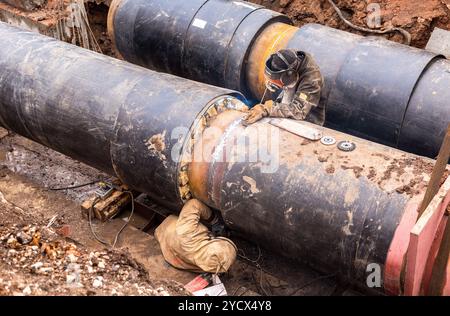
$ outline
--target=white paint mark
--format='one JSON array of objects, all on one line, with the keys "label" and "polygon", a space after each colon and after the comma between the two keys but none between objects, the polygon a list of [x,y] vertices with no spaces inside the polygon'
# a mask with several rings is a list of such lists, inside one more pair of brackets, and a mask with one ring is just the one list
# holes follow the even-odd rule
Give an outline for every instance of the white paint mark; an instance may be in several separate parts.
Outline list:
[{"label": "white paint mark", "polygon": [[256,7],[252,5],[241,2],[235,1],[233,1],[234,4],[238,6],[245,7],[251,9],[256,9]]},{"label": "white paint mark", "polygon": [[352,235],[352,233],[350,229],[353,225],[353,215],[352,211],[347,211],[348,220],[348,224],[343,228],[343,232],[348,236]]},{"label": "white paint mark", "polygon": [[289,225],[293,225],[292,217],[293,215],[293,207],[290,207],[290,208],[286,210],[284,214],[285,216],[285,218]]},{"label": "white paint mark", "polygon": [[206,27],[207,23],[207,21],[200,19],[196,18],[196,20],[195,18],[192,24],[192,26],[197,27],[203,29]]}]

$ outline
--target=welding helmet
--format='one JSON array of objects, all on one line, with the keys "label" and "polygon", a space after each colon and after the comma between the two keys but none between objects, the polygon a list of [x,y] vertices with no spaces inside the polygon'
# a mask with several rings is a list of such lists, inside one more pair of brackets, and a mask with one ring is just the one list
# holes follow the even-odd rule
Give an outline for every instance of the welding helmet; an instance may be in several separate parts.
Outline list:
[{"label": "welding helmet", "polygon": [[265,70],[266,84],[268,89],[273,91],[273,89],[291,85],[298,80],[298,72],[305,55],[303,52],[291,50],[281,50],[276,53],[271,55],[266,62]]}]

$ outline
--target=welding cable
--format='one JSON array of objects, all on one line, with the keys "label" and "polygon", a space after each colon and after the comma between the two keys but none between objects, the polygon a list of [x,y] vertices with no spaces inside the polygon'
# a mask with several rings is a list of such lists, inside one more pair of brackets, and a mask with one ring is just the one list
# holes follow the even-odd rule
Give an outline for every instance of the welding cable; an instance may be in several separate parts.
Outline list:
[{"label": "welding cable", "polygon": [[130,195],[131,199],[131,211],[130,215],[127,219],[126,222],[120,229],[115,236],[112,244],[109,243],[100,238],[97,233],[96,233],[92,224],[92,215],[94,211],[94,207],[98,201],[101,199],[97,197],[92,204],[89,210],[88,219],[89,217],[89,224],[91,232],[96,240],[102,244],[113,249],[114,249],[123,230],[127,227],[131,220],[134,214],[135,206],[134,197],[132,192],[130,191],[124,191],[122,192],[127,193]]},{"label": "welding cable", "polygon": [[92,185],[99,184],[103,184],[112,186],[115,188],[118,186],[114,186],[111,182],[112,182],[114,178],[111,177],[111,178],[101,180],[97,180],[90,182],[72,186],[56,188],[46,188],[46,190],[53,191],[73,190],[75,189],[82,188]]},{"label": "welding cable", "polygon": [[118,232],[115,237],[112,247],[114,249],[120,236],[122,232],[128,225],[132,218],[134,214],[134,212],[135,206],[133,193],[130,191],[124,191],[124,193],[128,193],[130,195],[131,199],[131,211],[130,215],[127,219],[125,223],[122,227]]},{"label": "welding cable", "polygon": [[[231,295],[232,297],[237,296],[241,296],[246,293],[248,292],[248,290],[245,286],[241,285],[242,286],[237,287],[233,292]],[[238,295],[237,294],[240,289],[244,289],[246,290]]]},{"label": "welding cable", "polygon": [[[238,254],[238,257],[247,261],[254,264],[256,268],[260,270],[260,275],[259,286],[263,292],[267,295],[267,293],[263,286],[262,281],[263,273],[268,273],[268,272],[264,270],[261,266],[259,262],[262,256],[262,253],[260,248],[258,245],[258,249],[259,253],[257,260],[253,260],[247,257],[245,253],[242,249],[238,249],[244,254]],[[336,273],[328,275],[321,276],[308,282],[301,286],[296,288],[291,293],[286,295],[287,296],[292,296],[299,292],[301,290],[310,286],[319,281],[336,277]],[[240,288],[238,288],[234,291],[233,296],[237,293]],[[273,288],[273,286],[269,284],[269,288]],[[246,293],[246,292],[243,293],[239,295],[242,295]]]},{"label": "welding cable", "polygon": [[286,296],[293,296],[301,290],[306,288],[310,286],[319,281],[329,279],[337,276],[337,274],[335,272],[334,274],[326,275],[319,277],[308,282],[301,286],[296,288],[294,291],[289,294],[285,295]]},{"label": "welding cable", "polygon": [[92,222],[92,214],[94,211],[94,206],[100,201],[100,197],[96,197],[93,202],[90,208],[89,209],[88,214],[89,224],[91,232],[97,241],[101,243],[106,246],[109,246],[109,243],[101,239],[96,233],[93,227]]},{"label": "welding cable", "polygon": [[[268,273],[261,267],[260,263],[259,263],[262,257],[262,252],[260,247],[258,244],[258,253],[259,251],[258,257],[255,261],[247,257],[245,253],[242,249],[238,249],[238,251],[240,251],[244,254],[242,255],[238,253],[238,257],[247,261],[255,265],[255,267],[259,270],[260,274],[259,281],[259,287],[264,294],[264,295],[269,296],[268,292],[266,290],[263,285],[263,275]],[[253,275],[256,284],[257,280],[256,279]],[[266,282],[267,284],[267,279]]]},{"label": "welding cable", "polygon": [[363,32],[367,33],[380,34],[385,34],[389,33],[398,32],[402,34],[404,38],[404,44],[409,46],[411,43],[411,38],[412,40],[411,34],[404,29],[402,28],[397,27],[393,27],[383,30],[377,30],[366,28],[359,26],[356,25],[347,20],[344,16],[341,10],[334,2],[333,0],[328,0],[328,1],[332,6],[340,18],[345,24],[354,29]]},{"label": "welding cable", "polygon": [[93,181],[91,182],[78,185],[66,187],[56,188],[46,188],[47,190],[52,191],[72,190],[75,189],[86,187],[88,186],[97,184],[103,182],[102,180],[96,180],[98,181]]},{"label": "welding cable", "polygon": [[[258,244],[258,252],[259,252],[258,256],[256,260],[253,260],[247,257],[243,249],[238,248],[238,256],[240,258],[250,262],[256,265],[259,265],[259,262],[262,256],[262,251]],[[239,251],[242,252],[242,256],[240,253],[239,255]]]}]

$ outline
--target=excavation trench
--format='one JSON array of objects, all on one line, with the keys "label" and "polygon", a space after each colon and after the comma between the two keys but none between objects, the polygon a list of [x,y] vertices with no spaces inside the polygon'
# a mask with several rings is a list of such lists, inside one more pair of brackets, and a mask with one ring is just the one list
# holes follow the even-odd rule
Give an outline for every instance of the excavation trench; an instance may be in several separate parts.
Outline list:
[{"label": "excavation trench", "polygon": [[[196,197],[219,211],[228,227],[246,238],[293,260],[307,263],[325,273],[331,273],[358,286],[365,287],[367,265],[372,263],[385,267],[393,264],[402,266],[403,262],[389,262],[387,257],[397,229],[403,217],[414,214],[430,174],[426,165],[432,166],[433,161],[325,128],[319,129],[323,134],[355,143],[357,151],[345,154],[334,147],[327,147],[318,142],[308,142],[298,136],[275,127],[265,120],[251,127],[244,127],[240,122],[245,106],[239,93],[151,71],[36,34],[22,31],[0,23],[0,35],[7,42],[0,49],[0,87],[1,99],[0,124],[12,131],[117,177],[132,188],[145,193],[172,212],[177,213],[187,198]],[[392,174],[392,164],[400,164],[397,176]],[[400,192],[407,183],[412,190]],[[98,75],[108,73],[107,79]]]}]

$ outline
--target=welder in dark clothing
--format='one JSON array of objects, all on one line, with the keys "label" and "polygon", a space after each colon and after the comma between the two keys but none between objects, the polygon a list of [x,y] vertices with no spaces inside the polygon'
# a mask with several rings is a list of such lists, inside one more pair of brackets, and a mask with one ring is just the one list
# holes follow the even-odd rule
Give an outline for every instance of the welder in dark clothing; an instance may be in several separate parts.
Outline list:
[{"label": "welder in dark clothing", "polygon": [[265,73],[266,85],[266,91],[261,104],[257,105],[250,110],[244,121],[244,125],[249,125],[254,123],[265,117],[271,117],[288,118],[308,121],[320,125],[324,125],[325,119],[325,107],[319,103],[323,86],[323,77],[318,66],[311,55],[300,51],[288,50],[281,50],[269,58],[266,63]]}]

